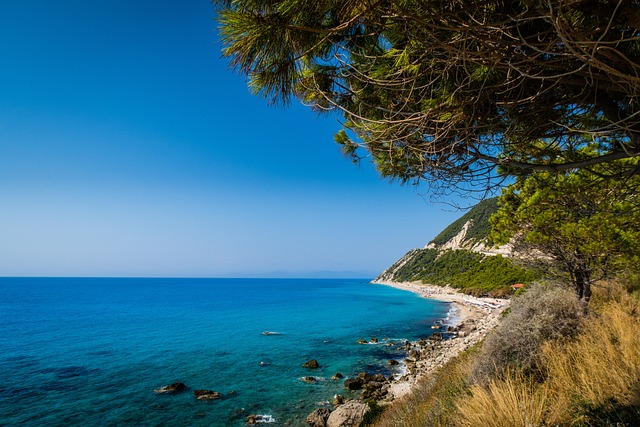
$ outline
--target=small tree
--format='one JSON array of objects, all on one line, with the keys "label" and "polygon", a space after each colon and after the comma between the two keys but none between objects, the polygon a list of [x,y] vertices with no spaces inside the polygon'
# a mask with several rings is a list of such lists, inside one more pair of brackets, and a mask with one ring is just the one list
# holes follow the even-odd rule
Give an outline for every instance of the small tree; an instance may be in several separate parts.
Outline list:
[{"label": "small tree", "polygon": [[[496,243],[512,242],[516,250],[522,253],[533,252],[543,256],[534,256],[538,262],[542,262],[550,273],[558,273],[569,277],[580,299],[588,302],[591,295],[591,285],[593,281],[630,268],[636,269],[640,253],[640,202],[637,190],[640,184],[640,179],[636,176],[605,179],[599,178],[597,174],[581,171],[564,174],[539,173],[519,180],[505,189],[499,201],[499,210],[491,219],[493,230],[491,237]],[[631,165],[619,165],[625,169]]]}]

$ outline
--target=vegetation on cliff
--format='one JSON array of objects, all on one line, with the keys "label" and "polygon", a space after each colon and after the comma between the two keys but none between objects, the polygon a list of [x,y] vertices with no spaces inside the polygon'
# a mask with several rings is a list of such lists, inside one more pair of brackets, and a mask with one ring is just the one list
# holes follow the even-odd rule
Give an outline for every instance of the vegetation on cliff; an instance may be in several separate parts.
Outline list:
[{"label": "vegetation on cliff", "polygon": [[492,198],[483,200],[457,220],[451,223],[429,243],[438,246],[444,245],[460,233],[468,222],[469,226],[465,234],[465,246],[470,247],[478,243],[484,242],[490,234],[491,228],[490,217],[496,213],[498,209],[498,198]]},{"label": "vegetation on cliff", "polygon": [[489,293],[495,295],[511,295],[511,285],[519,283],[529,283],[537,277],[535,272],[518,266],[510,259],[499,255],[493,256],[465,250],[457,250],[421,249],[412,251],[409,255],[408,259],[393,275],[393,281],[403,282],[420,281],[425,283],[444,286],[449,285],[466,293],[477,295],[481,295]]}]

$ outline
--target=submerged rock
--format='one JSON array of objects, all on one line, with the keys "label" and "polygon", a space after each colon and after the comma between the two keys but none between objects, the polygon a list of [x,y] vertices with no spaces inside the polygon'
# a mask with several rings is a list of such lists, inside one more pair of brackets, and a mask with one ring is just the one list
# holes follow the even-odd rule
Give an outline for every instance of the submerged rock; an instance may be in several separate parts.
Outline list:
[{"label": "submerged rock", "polygon": [[213,400],[220,399],[224,396],[220,393],[212,390],[206,390],[202,389],[204,390],[194,390],[194,397],[199,400]]},{"label": "submerged rock", "polygon": [[254,425],[258,423],[271,423],[275,422],[275,421],[272,416],[268,415],[250,414],[252,415],[247,416],[246,421],[246,423],[250,425]]},{"label": "submerged rock", "polygon": [[306,383],[316,383],[317,381],[318,380],[314,377],[312,376],[302,377],[302,381]]},{"label": "submerged rock", "polygon": [[186,386],[184,383],[178,382],[154,390],[155,393],[162,394],[173,394],[181,392],[185,390],[186,390]]}]

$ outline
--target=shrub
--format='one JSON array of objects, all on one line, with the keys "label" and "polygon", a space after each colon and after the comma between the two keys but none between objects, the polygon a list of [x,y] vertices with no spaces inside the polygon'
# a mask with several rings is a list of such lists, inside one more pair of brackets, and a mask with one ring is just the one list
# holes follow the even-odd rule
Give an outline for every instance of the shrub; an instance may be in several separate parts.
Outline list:
[{"label": "shrub", "polygon": [[500,377],[508,370],[536,374],[540,372],[539,359],[542,353],[542,347],[545,342],[574,336],[577,332],[582,310],[574,291],[555,285],[534,284],[523,294],[512,302],[510,313],[486,339],[480,356],[474,366],[472,375],[475,381],[485,383],[494,378]]}]

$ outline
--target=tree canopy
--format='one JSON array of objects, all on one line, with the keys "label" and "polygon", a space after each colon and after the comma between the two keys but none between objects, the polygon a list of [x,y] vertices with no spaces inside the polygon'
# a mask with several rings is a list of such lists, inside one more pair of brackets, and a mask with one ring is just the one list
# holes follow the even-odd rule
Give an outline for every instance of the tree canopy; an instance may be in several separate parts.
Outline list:
[{"label": "tree canopy", "polygon": [[[372,0],[213,0],[218,12],[225,54],[234,68],[248,75],[250,89],[274,102],[286,103],[295,97],[319,111],[337,112],[344,127],[335,136],[345,153],[358,160],[367,150],[383,176],[410,182],[424,180],[433,185],[463,186],[476,182],[483,189],[505,174],[518,175],[537,171],[558,172],[583,168],[640,155],[640,0]],[[636,166],[620,173],[635,172]]]},{"label": "tree canopy", "polygon": [[[492,238],[497,243],[512,242],[519,253],[531,255],[544,266],[547,274],[555,272],[568,277],[573,284],[579,297],[588,302],[591,294],[591,282],[629,271],[637,272],[640,259],[640,196],[637,191],[640,184],[640,176],[604,180],[591,173],[581,172],[554,175],[544,172],[534,174],[527,178],[522,178],[505,189],[499,200],[499,210],[491,219],[493,226]],[[624,169],[630,166],[618,163],[639,163],[628,160],[615,162],[611,165]]]}]

